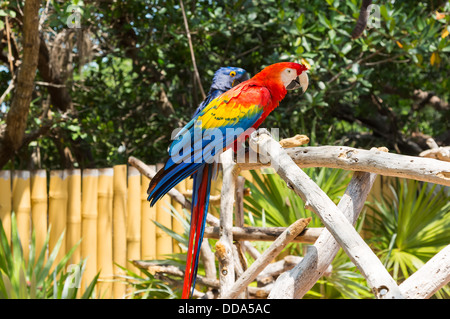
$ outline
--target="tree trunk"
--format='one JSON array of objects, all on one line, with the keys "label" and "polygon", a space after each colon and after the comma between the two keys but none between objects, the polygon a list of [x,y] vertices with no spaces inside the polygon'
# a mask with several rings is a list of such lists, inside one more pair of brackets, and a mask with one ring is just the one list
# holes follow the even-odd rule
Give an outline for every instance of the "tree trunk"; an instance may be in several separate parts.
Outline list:
[{"label": "tree trunk", "polygon": [[38,63],[39,41],[39,16],[38,12],[42,1],[32,0],[25,1],[23,25],[23,56],[22,63],[18,72],[16,88],[11,106],[6,119],[6,128],[0,142],[0,168],[4,166],[21,146],[23,139],[33,91],[34,87],[34,80]]}]

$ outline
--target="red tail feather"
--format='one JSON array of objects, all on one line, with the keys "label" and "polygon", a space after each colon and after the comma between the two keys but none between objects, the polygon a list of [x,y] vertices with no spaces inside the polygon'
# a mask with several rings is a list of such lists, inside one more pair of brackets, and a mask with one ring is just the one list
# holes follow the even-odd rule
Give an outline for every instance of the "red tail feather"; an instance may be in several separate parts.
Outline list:
[{"label": "red tail feather", "polygon": [[207,212],[205,212],[205,206],[209,196],[209,173],[210,165],[205,165],[199,188],[197,191],[197,204],[192,206],[189,240],[185,273],[182,295],[183,300],[189,298],[191,288],[194,280],[194,276],[198,267],[198,262],[195,257],[199,252],[202,240],[202,230],[204,221],[204,217]]}]

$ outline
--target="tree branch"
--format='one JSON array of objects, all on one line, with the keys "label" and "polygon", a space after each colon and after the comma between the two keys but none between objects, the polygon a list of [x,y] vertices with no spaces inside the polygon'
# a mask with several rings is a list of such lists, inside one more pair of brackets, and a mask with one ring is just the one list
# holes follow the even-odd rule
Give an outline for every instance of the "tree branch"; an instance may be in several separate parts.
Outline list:
[{"label": "tree branch", "polygon": [[190,33],[189,28],[189,27],[186,15],[183,2],[184,1],[180,0],[180,5],[183,17],[185,27],[189,45],[191,57],[193,65],[194,71],[194,75],[200,89],[202,96],[203,101],[206,97],[201,81],[201,80],[197,67],[194,51]]},{"label": "tree branch", "polygon": [[287,228],[264,252],[261,257],[254,261],[250,267],[240,276],[234,284],[227,292],[225,295],[221,294],[221,299],[230,299],[234,298],[250,284],[256,277],[285,247],[289,243],[299,234],[302,232],[311,220],[311,217],[304,219],[299,219]]},{"label": "tree branch", "polygon": [[267,154],[271,161],[272,165],[278,168],[277,172],[281,178],[291,185],[293,189],[305,202],[305,206],[316,213],[330,232],[353,262],[358,268],[366,279],[368,284],[377,298],[389,299],[403,298],[396,283],[370,248],[359,235],[353,226],[344,216],[341,211],[321,189],[298,167],[287,153],[282,148],[270,135],[267,130],[260,130],[253,133],[250,139],[250,147],[255,150],[260,150],[263,154]]},{"label": "tree branch", "polygon": [[[286,149],[286,152],[298,166],[303,168],[310,167],[325,167],[355,171],[370,172],[385,176],[389,176],[412,179],[444,185],[450,187],[450,163],[434,159],[389,153],[374,148],[367,150],[343,146],[318,146],[316,147],[299,147]],[[269,166],[269,164],[258,163],[238,163],[240,170],[258,169]]]},{"label": "tree branch", "polygon": [[6,164],[22,144],[34,86],[34,80],[38,63],[39,39],[38,25],[40,1],[34,0],[30,0],[25,3],[23,26],[23,61],[18,71],[16,87],[15,93],[6,120],[6,127],[4,135],[0,143],[0,168]]},{"label": "tree branch", "polygon": [[[331,264],[339,250],[340,246],[329,231],[326,228],[320,235],[317,241],[310,247],[302,260],[290,271],[280,276],[276,282],[269,297],[274,299],[281,298],[302,298],[314,285],[317,281],[327,270]],[[349,221],[354,225],[363,207],[377,174],[359,172],[355,172],[343,196],[338,205],[338,207]]]}]

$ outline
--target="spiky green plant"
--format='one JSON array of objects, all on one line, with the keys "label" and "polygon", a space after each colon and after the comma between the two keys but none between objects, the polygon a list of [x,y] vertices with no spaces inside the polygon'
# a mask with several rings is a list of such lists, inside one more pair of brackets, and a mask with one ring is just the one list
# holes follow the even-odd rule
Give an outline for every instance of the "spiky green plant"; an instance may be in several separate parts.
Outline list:
[{"label": "spiky green plant", "polygon": [[[181,279],[167,275],[162,275],[166,277],[162,279],[156,277],[146,270],[142,268],[140,274],[125,266],[116,265],[125,271],[125,275],[121,277],[125,283],[131,288],[129,293],[124,297],[135,299],[172,299],[181,297],[181,290],[170,286],[167,282]],[[184,209],[180,212],[176,210],[174,206],[170,205],[170,207],[163,207],[164,210],[183,225],[184,230],[184,234],[179,234],[169,228],[154,220],[155,225],[173,238],[184,251],[187,251],[189,228],[189,213]],[[185,268],[186,258],[186,253],[175,253],[166,255],[164,260],[145,260],[160,265],[172,265],[181,268]],[[199,267],[199,273],[202,273],[202,267]]]},{"label": "spiky green plant", "polygon": [[[374,212],[373,216],[368,216],[366,227],[371,234],[370,243],[386,267],[392,273],[394,280],[401,281],[407,278],[450,242],[450,196],[445,189],[433,184],[429,184],[411,180],[401,180],[395,179],[390,187],[392,197],[382,194],[380,200],[375,200],[370,206]],[[437,293],[435,297],[450,297],[450,287],[446,286]]]},{"label": "spiky green plant", "polygon": [[[323,226],[319,218],[311,212],[306,210],[303,200],[292,190],[286,184],[278,174],[259,174],[252,172],[254,183],[246,183],[251,190],[251,196],[245,197],[245,208],[249,211],[248,222],[253,225],[263,226],[286,227],[299,218],[312,217],[309,227],[316,227]],[[340,251],[332,264],[332,272],[330,276],[321,278],[311,290],[306,294],[304,298],[369,298],[373,297],[363,277],[358,271],[355,266],[345,254]],[[309,168],[304,170],[333,201],[337,204],[343,194],[351,178],[351,173],[341,170],[325,168]],[[290,254],[303,255],[303,244],[290,244],[287,248]],[[271,243],[258,243],[257,247],[262,249]],[[357,229],[362,225],[358,222]]]},{"label": "spiky green plant", "polygon": [[[42,250],[36,253],[35,235],[33,231],[28,260],[25,258],[19,236],[15,215],[13,212],[11,220],[11,245],[10,245],[0,220],[0,299],[75,299],[78,292],[78,287],[85,268],[85,261],[82,261],[78,264],[66,270],[68,261],[79,244],[75,245],[62,259],[55,267],[51,270],[61,245],[64,234],[62,234],[57,243],[46,259],[47,246],[49,241],[50,229],[48,232]],[[80,298],[86,299],[92,297],[99,273],[96,275]]]},{"label": "spiky green plant", "polygon": [[[253,218],[260,222],[255,223],[259,226],[284,227],[288,226],[300,218],[313,217],[310,226],[317,226],[321,225],[320,219],[311,212],[306,210],[303,200],[291,189],[287,185],[285,181],[276,173],[258,175],[255,171],[250,171],[254,179],[254,183],[247,183],[252,195],[245,198],[244,208],[251,212]],[[333,201],[336,203],[343,194],[352,174],[342,170],[323,168],[309,168],[304,170]]]}]

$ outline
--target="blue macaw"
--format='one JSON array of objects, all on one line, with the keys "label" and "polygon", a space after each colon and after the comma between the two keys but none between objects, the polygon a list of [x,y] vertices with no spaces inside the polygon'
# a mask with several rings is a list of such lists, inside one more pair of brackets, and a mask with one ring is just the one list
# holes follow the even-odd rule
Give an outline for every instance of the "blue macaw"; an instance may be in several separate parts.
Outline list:
[{"label": "blue macaw", "polygon": [[207,96],[203,102],[201,102],[199,106],[194,113],[193,118],[197,116],[199,112],[203,110],[211,101],[238,84],[249,79],[249,76],[246,70],[238,67],[222,67],[216,71],[214,75],[210,89]]},{"label": "blue macaw", "polygon": [[[171,156],[167,161],[165,165],[154,177],[151,181],[148,190],[150,204],[153,205],[172,188],[184,179],[193,175],[194,180],[190,232],[185,278],[182,297],[188,298],[190,287],[194,288],[200,248],[202,241],[209,201],[211,180],[217,171],[216,159],[226,149],[234,146],[236,142],[242,141],[250,130],[257,129],[267,116],[276,108],[286,95],[288,90],[301,88],[304,93],[308,86],[307,66],[293,62],[280,62],[268,66],[253,77],[231,88],[210,101],[194,118],[179,131],[169,150]],[[229,76],[235,77],[237,73],[230,71]]]},{"label": "blue macaw", "polygon": [[[200,249],[202,242],[209,202],[211,182],[214,174],[217,170],[217,163],[206,164],[204,168],[199,170],[192,174],[193,178],[193,191],[189,240],[189,245],[187,255],[187,262],[184,281],[182,297],[187,299],[192,293],[195,285]],[[222,67],[215,72],[210,89],[206,98],[197,108],[193,116],[194,119],[211,101],[238,84],[249,79],[249,75],[244,69],[236,67]],[[191,286],[193,289],[189,292]]]}]

